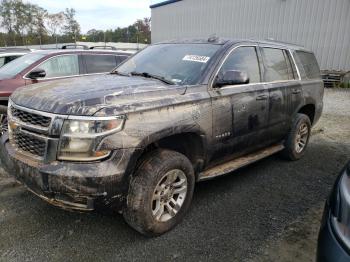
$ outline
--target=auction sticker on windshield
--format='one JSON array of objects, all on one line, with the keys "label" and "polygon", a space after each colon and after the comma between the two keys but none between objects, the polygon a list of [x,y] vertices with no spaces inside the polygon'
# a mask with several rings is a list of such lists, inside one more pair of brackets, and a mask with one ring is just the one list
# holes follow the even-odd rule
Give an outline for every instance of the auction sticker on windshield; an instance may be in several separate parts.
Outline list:
[{"label": "auction sticker on windshield", "polygon": [[189,61],[203,63],[207,63],[209,61],[210,57],[205,56],[191,55],[187,55],[181,60],[185,61]]}]

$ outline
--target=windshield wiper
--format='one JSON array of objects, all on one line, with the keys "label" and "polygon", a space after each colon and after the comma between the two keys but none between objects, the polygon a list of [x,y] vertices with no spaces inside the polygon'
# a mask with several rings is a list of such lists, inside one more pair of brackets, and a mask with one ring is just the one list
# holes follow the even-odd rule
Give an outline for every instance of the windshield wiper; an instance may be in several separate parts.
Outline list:
[{"label": "windshield wiper", "polygon": [[135,76],[141,76],[147,78],[151,78],[159,80],[167,84],[171,85],[175,85],[176,84],[172,81],[165,78],[164,77],[151,74],[150,74],[146,72],[141,73],[139,72],[131,72],[130,75]]},{"label": "windshield wiper", "polygon": [[122,76],[131,76],[129,74],[118,72],[120,71],[114,71],[109,74],[114,74]]}]

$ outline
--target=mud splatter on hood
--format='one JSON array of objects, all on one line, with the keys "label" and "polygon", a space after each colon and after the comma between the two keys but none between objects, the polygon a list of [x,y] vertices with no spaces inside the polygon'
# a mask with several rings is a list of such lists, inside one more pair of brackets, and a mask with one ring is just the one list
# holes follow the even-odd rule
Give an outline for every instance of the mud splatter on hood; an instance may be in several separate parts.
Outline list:
[{"label": "mud splatter on hood", "polygon": [[51,81],[23,87],[18,89],[12,94],[11,98],[14,103],[21,106],[42,111],[59,114],[80,115],[93,115],[98,111],[104,108],[119,108],[122,113],[127,113],[127,111],[135,111],[139,107],[151,101],[161,103],[159,100],[166,98],[176,97],[184,93],[185,87],[173,86],[164,84],[158,80],[148,79],[140,77],[128,77],[107,74],[107,75],[90,76]]}]

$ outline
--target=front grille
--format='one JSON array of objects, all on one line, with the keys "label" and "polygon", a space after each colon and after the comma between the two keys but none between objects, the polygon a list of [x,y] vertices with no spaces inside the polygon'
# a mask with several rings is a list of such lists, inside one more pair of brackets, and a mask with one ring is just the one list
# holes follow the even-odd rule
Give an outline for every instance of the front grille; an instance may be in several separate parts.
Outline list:
[{"label": "front grille", "polygon": [[27,134],[16,130],[16,131],[13,132],[13,141],[17,148],[24,151],[40,157],[44,157],[46,148],[46,143],[45,141],[33,136]]},{"label": "front grille", "polygon": [[22,122],[26,124],[28,124],[36,126],[44,127],[46,128],[50,126],[51,122],[51,118],[49,117],[36,114],[25,111],[12,107],[11,108],[11,115],[15,118],[19,119]]},{"label": "front grille", "polygon": [[8,131],[8,125],[7,118],[2,115],[0,115],[0,134],[2,134]]}]

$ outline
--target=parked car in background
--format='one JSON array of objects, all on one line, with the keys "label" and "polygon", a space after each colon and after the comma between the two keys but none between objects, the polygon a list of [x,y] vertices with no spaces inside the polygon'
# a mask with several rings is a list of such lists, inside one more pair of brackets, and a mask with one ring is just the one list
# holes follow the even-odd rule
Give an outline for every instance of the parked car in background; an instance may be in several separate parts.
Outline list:
[{"label": "parked car in background", "polygon": [[0,67],[1,67],[10,62],[32,51],[30,49],[12,48],[0,48]]},{"label": "parked car in background", "polygon": [[1,161],[10,174],[43,199],[54,205],[72,210],[89,211],[107,206],[123,213],[125,220],[135,229],[148,236],[157,236],[170,230],[182,220],[189,208],[194,190],[195,183],[224,175],[280,151],[287,160],[298,160],[305,154],[312,128],[322,114],[324,89],[318,64],[313,53],[301,47],[282,43],[212,38],[209,39],[176,41],[152,45],[141,51],[120,65],[110,74],[44,83],[21,88],[13,93],[10,99],[8,119],[9,130],[2,136],[0,148]]},{"label": "parked car in background", "polygon": [[346,262],[350,261],[350,161],[341,172],[336,181],[330,196],[326,203],[320,231],[318,241],[317,258],[317,262]]},{"label": "parked car in background", "polygon": [[0,114],[5,114],[7,110],[7,106],[9,97],[18,87],[49,81],[67,78],[77,77],[97,74],[101,74],[109,72],[123,61],[129,57],[129,53],[124,52],[101,50],[70,50],[49,50],[37,51],[27,54],[0,68]]}]

